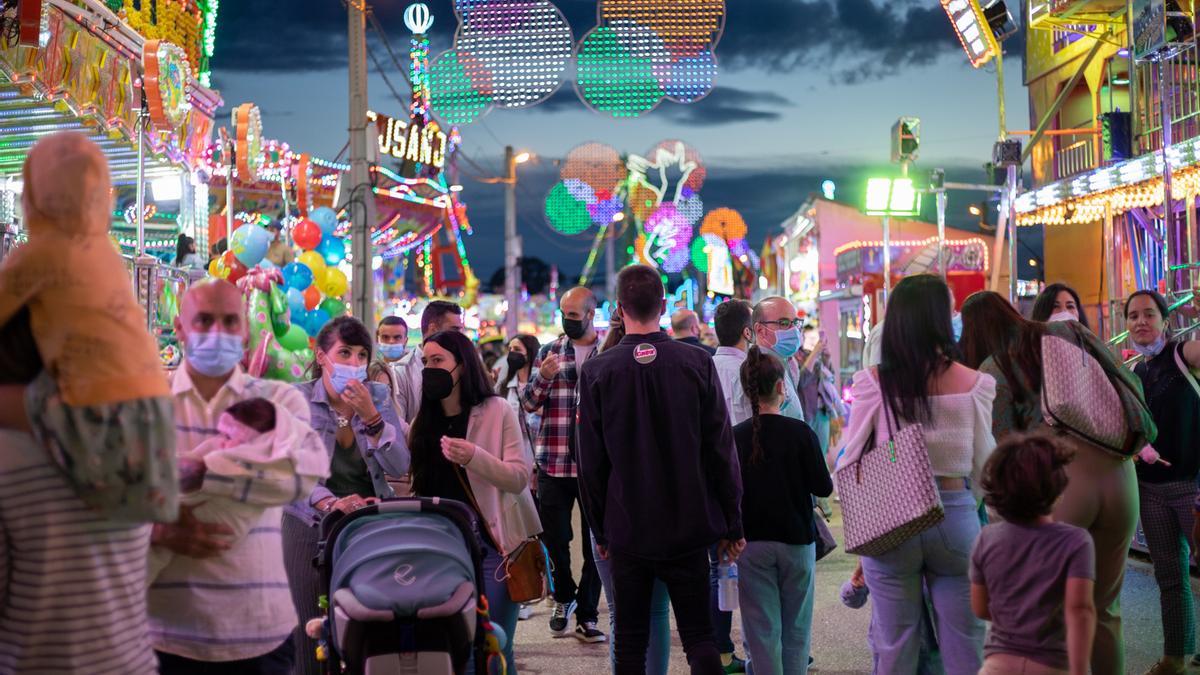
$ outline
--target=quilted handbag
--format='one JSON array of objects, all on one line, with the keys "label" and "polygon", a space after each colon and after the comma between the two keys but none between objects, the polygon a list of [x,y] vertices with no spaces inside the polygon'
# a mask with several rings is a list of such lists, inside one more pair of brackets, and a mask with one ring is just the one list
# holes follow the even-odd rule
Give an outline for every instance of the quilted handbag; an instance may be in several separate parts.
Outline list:
[{"label": "quilted handbag", "polygon": [[848,553],[867,556],[878,556],[895,548],[908,539],[940,523],[944,518],[944,509],[932,470],[921,424],[912,424],[891,435],[889,423],[890,440],[875,447],[873,437],[858,460],[836,471],[836,484],[842,502],[845,548]]},{"label": "quilted handbag", "polygon": [[1137,392],[1125,392],[1120,388],[1128,388],[1127,383],[1118,377],[1115,381],[1096,358],[1086,348],[1083,337],[1075,330],[1076,342],[1057,335],[1046,334],[1041,337],[1042,362],[1043,368],[1041,402],[1044,421],[1053,428],[1125,457],[1135,455],[1144,445],[1144,437],[1140,429],[1131,429],[1130,406],[1124,396],[1138,397]]}]

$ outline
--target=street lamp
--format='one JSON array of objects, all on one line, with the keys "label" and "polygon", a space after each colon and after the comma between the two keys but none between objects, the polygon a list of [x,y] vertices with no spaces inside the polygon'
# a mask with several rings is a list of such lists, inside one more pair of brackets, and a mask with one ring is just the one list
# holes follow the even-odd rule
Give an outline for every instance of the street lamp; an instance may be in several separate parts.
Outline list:
[{"label": "street lamp", "polygon": [[521,270],[519,262],[521,255],[521,243],[517,234],[516,205],[517,165],[527,163],[535,157],[532,153],[523,151],[516,155],[512,146],[506,146],[505,151],[506,176],[497,178],[481,179],[486,184],[505,184],[505,297],[508,308],[505,318],[505,330],[509,340],[518,334],[520,301],[519,294],[521,283]]},{"label": "street lamp", "polygon": [[522,164],[528,162],[532,157],[531,153],[527,152],[522,152],[513,157],[513,161],[517,164]]}]

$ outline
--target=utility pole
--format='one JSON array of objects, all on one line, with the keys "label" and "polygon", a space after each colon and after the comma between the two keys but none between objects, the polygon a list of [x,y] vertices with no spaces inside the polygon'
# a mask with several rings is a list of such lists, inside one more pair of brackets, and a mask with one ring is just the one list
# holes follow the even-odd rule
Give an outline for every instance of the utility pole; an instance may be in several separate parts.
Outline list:
[{"label": "utility pole", "polygon": [[505,148],[505,160],[506,174],[503,180],[505,184],[505,297],[507,304],[505,323],[506,339],[510,340],[517,335],[519,330],[521,271],[520,263],[521,243],[517,234],[516,211],[516,186],[517,182],[516,167],[518,160],[511,145]]},{"label": "utility pole", "polygon": [[351,217],[352,291],[351,313],[367,325],[373,325],[375,318],[372,266],[373,250],[371,235],[375,220],[374,195],[371,189],[370,170],[367,156],[368,130],[367,62],[365,29],[368,8],[365,0],[347,0],[349,60],[349,133],[350,187],[344,193]]}]

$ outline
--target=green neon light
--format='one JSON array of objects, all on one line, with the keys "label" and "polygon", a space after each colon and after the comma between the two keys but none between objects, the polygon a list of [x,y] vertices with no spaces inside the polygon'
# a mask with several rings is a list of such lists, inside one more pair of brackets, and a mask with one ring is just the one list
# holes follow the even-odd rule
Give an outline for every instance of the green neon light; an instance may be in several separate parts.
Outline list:
[{"label": "green neon light", "polygon": [[492,102],[492,97],[478,92],[455,50],[450,50],[439,56],[433,63],[430,69],[430,84],[431,104],[437,115],[447,125],[461,125],[470,123],[479,117]]},{"label": "green neon light", "polygon": [[600,27],[583,39],[577,56],[577,85],[581,96],[591,108],[615,117],[636,117],[655,108],[666,94],[654,72],[652,60],[639,52],[637,45],[624,46],[617,32],[608,27]]},{"label": "green neon light", "polygon": [[866,215],[883,216],[916,216],[920,214],[921,208],[921,194],[915,188],[911,179],[907,178],[870,178],[867,185],[865,211]]}]

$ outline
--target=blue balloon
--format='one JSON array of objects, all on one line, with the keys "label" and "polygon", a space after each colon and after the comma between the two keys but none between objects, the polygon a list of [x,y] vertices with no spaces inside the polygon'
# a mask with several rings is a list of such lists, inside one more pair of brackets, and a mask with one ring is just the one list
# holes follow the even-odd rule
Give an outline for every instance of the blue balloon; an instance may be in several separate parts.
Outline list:
[{"label": "blue balloon", "polygon": [[336,213],[332,208],[323,206],[312,210],[309,215],[309,219],[320,227],[324,237],[331,237],[337,225],[338,220]]},{"label": "blue balloon", "polygon": [[312,285],[314,277],[310,268],[302,263],[293,262],[288,264],[282,269],[282,273],[285,283],[288,288],[294,289],[302,291]]},{"label": "blue balloon", "polygon": [[336,265],[342,261],[345,257],[346,249],[344,240],[334,237],[327,237],[315,248],[316,252],[322,256],[328,265]]},{"label": "blue balloon", "polygon": [[247,224],[237,228],[229,238],[229,248],[240,262],[248,268],[253,268],[263,259],[267,252],[271,242],[271,236],[262,226]]},{"label": "blue balloon", "polygon": [[305,316],[307,311],[304,296],[301,290],[293,288],[289,288],[287,292],[287,299],[293,323],[300,324]]},{"label": "blue balloon", "polygon": [[263,270],[278,269],[278,266],[269,259],[264,257],[258,264],[258,267]]},{"label": "blue balloon", "polygon": [[315,337],[320,331],[330,320],[330,315],[324,310],[319,308],[308,312],[306,319],[307,319],[306,330],[311,337]]}]

